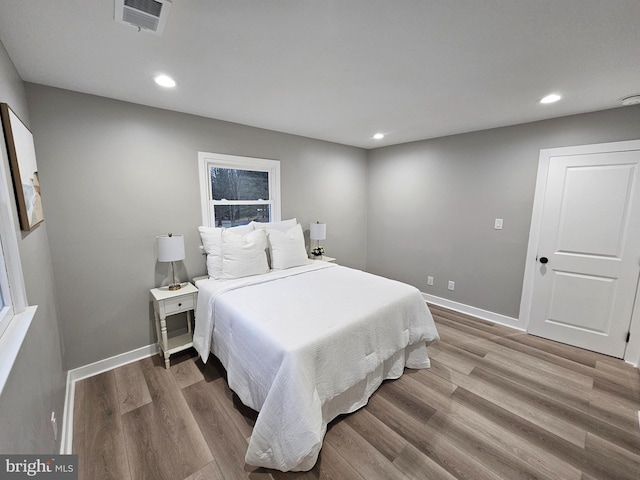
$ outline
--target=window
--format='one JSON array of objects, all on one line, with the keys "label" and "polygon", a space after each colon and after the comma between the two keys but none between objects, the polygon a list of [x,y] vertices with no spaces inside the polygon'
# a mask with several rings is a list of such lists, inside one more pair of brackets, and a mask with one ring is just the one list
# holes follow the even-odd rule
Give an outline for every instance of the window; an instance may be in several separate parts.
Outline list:
[{"label": "window", "polygon": [[[14,315],[21,312],[26,308],[27,304],[16,233],[15,223],[11,206],[11,199],[8,188],[0,188],[0,339],[6,330]],[[4,157],[0,154],[0,181],[7,182],[8,169]]]},{"label": "window", "polygon": [[[14,219],[10,201],[11,199],[7,188],[0,188],[0,295],[1,299],[0,318],[0,339],[14,315],[23,311],[27,305],[26,292],[23,279]],[[6,177],[5,159],[0,156],[0,181],[5,181]]]},{"label": "window", "polygon": [[[0,337],[8,324],[8,319],[13,316],[13,309],[10,302],[10,295],[3,253],[1,243],[0,246]],[[5,297],[8,299],[5,301]]]},{"label": "window", "polygon": [[28,306],[26,291],[21,264],[16,225],[11,200],[11,191],[10,178],[8,174],[8,164],[4,155],[4,149],[0,148],[0,206],[0,363],[0,395],[5,385],[36,311],[36,306]]},{"label": "window", "polygon": [[265,222],[280,220],[280,161],[209,153],[199,152],[199,173],[200,179],[203,225],[214,227],[229,227],[246,224],[252,221]]}]

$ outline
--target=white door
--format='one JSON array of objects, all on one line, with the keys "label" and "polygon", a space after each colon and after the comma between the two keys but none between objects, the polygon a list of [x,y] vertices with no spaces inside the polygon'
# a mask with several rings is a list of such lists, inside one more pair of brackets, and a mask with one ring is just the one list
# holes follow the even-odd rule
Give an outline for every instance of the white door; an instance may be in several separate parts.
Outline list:
[{"label": "white door", "polygon": [[549,157],[547,181],[543,204],[528,331],[533,334],[619,358],[623,358],[637,290],[640,270],[640,150],[578,153],[557,149],[566,154]]}]

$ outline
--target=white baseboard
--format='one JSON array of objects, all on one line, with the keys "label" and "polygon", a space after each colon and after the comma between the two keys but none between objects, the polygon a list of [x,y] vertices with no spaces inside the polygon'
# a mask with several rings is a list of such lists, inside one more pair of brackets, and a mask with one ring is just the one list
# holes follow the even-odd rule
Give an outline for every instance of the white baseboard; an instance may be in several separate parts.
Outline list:
[{"label": "white baseboard", "polygon": [[[158,354],[159,350],[157,344],[153,344],[81,367],[68,371],[61,438],[60,454],[72,454],[73,426],[73,415],[75,391],[75,382],[133,362]],[[423,292],[422,295],[426,302],[479,318],[484,320],[513,328],[522,331],[526,331],[519,324],[519,320],[517,319],[456,302],[429,294]],[[638,412],[640,424],[640,410]]]},{"label": "white baseboard", "polygon": [[521,331],[525,331],[518,319],[481,309],[471,306],[446,299],[422,292],[422,294],[426,302],[469,315],[494,323],[510,327]]},{"label": "white baseboard", "polygon": [[158,354],[159,349],[157,344],[152,344],[102,360],[68,371],[61,438],[60,450],[60,454],[72,454],[73,426],[73,416],[75,392],[75,385],[77,381],[96,375],[139,360]]},{"label": "white baseboard", "polygon": [[[456,302],[429,294],[422,292],[423,297],[426,302],[466,314],[471,315],[478,318],[526,332],[526,329],[521,326],[521,322],[517,319],[492,312]],[[636,368],[640,368],[639,364],[628,360],[624,360],[626,363],[631,365]]]}]

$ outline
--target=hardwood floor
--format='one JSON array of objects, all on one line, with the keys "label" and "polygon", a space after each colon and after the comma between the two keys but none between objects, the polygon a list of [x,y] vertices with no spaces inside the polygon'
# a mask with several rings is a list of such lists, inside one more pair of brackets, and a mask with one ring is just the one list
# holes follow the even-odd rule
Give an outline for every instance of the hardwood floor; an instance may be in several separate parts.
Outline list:
[{"label": "hardwood floor", "polygon": [[640,371],[616,359],[552,342],[430,305],[442,340],[429,349],[433,367],[428,370],[407,370],[401,379],[385,382],[364,408],[331,422],[318,463],[310,472],[286,473],[250,467],[243,460],[256,413],[243,406],[227,386],[223,368],[213,359],[205,366],[191,353],[173,357],[170,370],[166,370],[158,355],[76,383],[73,451],[79,455],[80,479],[156,480],[237,479],[346,479],[362,480],[383,479],[494,479],[619,480],[640,478],[640,431],[637,418],[640,407]]}]

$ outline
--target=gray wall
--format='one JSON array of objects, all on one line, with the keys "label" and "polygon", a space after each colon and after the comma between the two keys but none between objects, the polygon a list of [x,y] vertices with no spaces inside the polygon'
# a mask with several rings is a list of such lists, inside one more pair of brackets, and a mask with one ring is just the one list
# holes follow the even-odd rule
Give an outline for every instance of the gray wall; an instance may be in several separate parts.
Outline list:
[{"label": "gray wall", "polygon": [[[53,431],[50,421],[51,412],[55,410],[60,433],[62,424],[66,375],[62,365],[62,350],[56,310],[56,298],[48,240],[48,220],[29,234],[16,231],[29,303],[38,305],[38,309],[0,398],[0,453],[56,453],[59,449],[59,441],[54,441]],[[0,42],[0,102],[7,103],[28,126],[29,118],[23,84],[3,46]],[[0,132],[0,144],[7,159],[4,138]],[[14,202],[14,221],[19,225]],[[48,211],[45,205],[44,212],[46,219]],[[1,179],[4,186],[9,179]]]},{"label": "gray wall", "polygon": [[67,367],[74,368],[154,343],[155,334],[149,300],[149,289],[159,285],[168,270],[168,264],[156,264],[154,246],[156,236],[170,231],[185,234],[187,257],[179,271],[183,280],[206,273],[205,262],[198,249],[200,242],[197,227],[202,223],[196,152],[201,151],[281,160],[282,196],[282,218],[296,217],[306,230],[310,222],[320,220],[327,223],[326,253],[339,259],[341,264],[363,269],[365,265],[366,205],[366,151],[360,149],[299,137],[27,83],[26,90],[37,152],[43,201],[45,206],[62,329],[65,339]]},{"label": "gray wall", "polygon": [[[367,251],[367,270],[410,283],[429,294],[518,319],[539,154],[540,149],[556,147],[636,139],[640,138],[640,107],[625,107],[617,109],[459,135],[377,149],[370,152]],[[504,230],[494,230],[494,218],[504,218]],[[447,290],[448,280],[455,280],[455,291]],[[434,286],[427,286],[427,275],[434,276]]]},{"label": "gray wall", "polygon": [[[0,452],[56,452],[49,417],[52,410],[62,419],[65,372],[60,337],[64,337],[66,367],[75,368],[155,342],[148,290],[164,281],[167,265],[155,263],[154,237],[169,230],[186,234],[187,258],[179,270],[183,280],[205,273],[204,259],[198,254],[200,210],[196,152],[203,151],[278,159],[282,162],[282,218],[296,217],[305,225],[318,219],[328,223],[327,254],[337,257],[341,264],[368,270],[414,284],[427,293],[516,318],[518,313],[539,149],[640,138],[640,106],[412,143],[368,151],[31,84],[24,86],[4,49],[0,44],[0,101],[7,102],[34,131],[43,195],[45,223],[27,235],[17,231],[29,301],[40,306],[0,400]],[[504,230],[492,230],[495,217],[504,218]],[[457,282],[454,293],[446,289],[447,279]],[[427,274],[436,277],[433,288],[426,285]]]},{"label": "gray wall", "polygon": [[[147,290],[163,282],[168,266],[155,263],[154,236],[171,231],[186,234],[187,258],[179,270],[182,280],[205,273],[204,259],[198,254],[199,239],[196,228],[201,222],[196,152],[201,151],[281,159],[283,218],[295,216],[305,225],[318,219],[328,223],[327,254],[337,257],[340,263],[411,283],[427,293],[507,316],[518,317],[539,150],[545,148],[640,138],[640,107],[630,107],[389,147],[369,151],[37,85],[26,84],[30,117],[35,136],[49,238],[68,367],[73,368],[153,343],[155,339]],[[504,218],[504,230],[493,230],[493,218]],[[456,281],[456,291],[446,290],[447,280]],[[435,277],[434,287],[426,286],[427,274]]]}]

